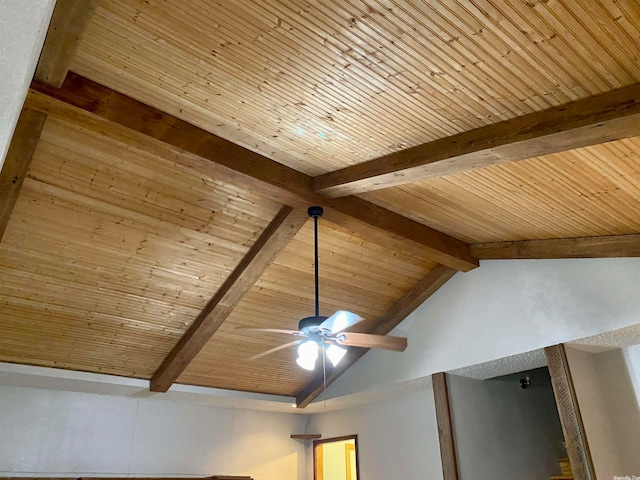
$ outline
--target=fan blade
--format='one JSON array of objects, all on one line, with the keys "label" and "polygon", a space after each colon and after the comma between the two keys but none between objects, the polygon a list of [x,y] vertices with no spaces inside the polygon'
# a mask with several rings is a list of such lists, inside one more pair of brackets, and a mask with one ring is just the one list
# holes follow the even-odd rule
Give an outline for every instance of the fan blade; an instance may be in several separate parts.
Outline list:
[{"label": "fan blade", "polygon": [[407,346],[407,339],[403,337],[387,336],[362,333],[345,332],[338,335],[339,339],[344,336],[344,340],[342,341],[338,340],[338,344],[344,346],[351,346],[369,348],[377,348],[394,351],[404,351]]},{"label": "fan blade", "polygon": [[296,335],[302,335],[302,332],[296,330],[276,329],[266,328],[244,327],[235,327],[234,330],[244,330],[264,332],[277,333]]},{"label": "fan blade", "polygon": [[249,358],[250,361],[252,361],[283,349],[293,346],[302,342],[302,340],[297,340],[299,341],[295,341],[287,343],[271,349]]},{"label": "fan blade", "polygon": [[320,327],[328,329],[332,333],[338,333],[364,320],[362,317],[354,313],[346,311],[337,311],[320,324]]}]

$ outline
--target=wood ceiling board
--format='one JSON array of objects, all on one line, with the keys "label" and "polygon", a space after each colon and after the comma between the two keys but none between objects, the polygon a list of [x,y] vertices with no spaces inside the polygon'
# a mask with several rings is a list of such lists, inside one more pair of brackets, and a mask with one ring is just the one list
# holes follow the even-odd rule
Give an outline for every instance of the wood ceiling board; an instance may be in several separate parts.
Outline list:
[{"label": "wood ceiling board", "polygon": [[3,336],[0,340],[0,351],[4,362],[18,363],[111,374],[140,378],[149,378],[155,364],[162,360],[162,352],[167,350],[167,333],[157,329],[141,330],[131,326],[128,319],[75,309],[58,307],[52,305],[2,296],[2,322]]},{"label": "wood ceiling board", "polygon": [[363,194],[363,198],[393,210],[400,211],[418,221],[469,242],[491,242],[633,234],[640,230],[640,137],[627,139],[571,151],[424,181],[419,183]]},{"label": "wood ceiling board", "polygon": [[[4,297],[10,297],[44,304],[52,308],[84,310],[88,315],[95,314],[114,317],[129,318],[128,324],[132,326],[139,325],[139,329],[151,329],[158,325],[164,332],[179,336],[186,324],[174,320],[197,314],[197,310],[190,306],[171,302],[165,298],[161,299],[147,298],[143,295],[107,289],[105,282],[95,285],[78,278],[71,280],[64,279],[51,275],[48,271],[38,272],[26,272],[7,268],[3,266],[3,270],[7,283],[0,287],[0,291]],[[135,316],[142,311],[149,315],[149,319],[140,322]]]},{"label": "wood ceiling board", "polygon": [[278,211],[278,205],[250,192],[224,184],[161,157],[141,153],[118,142],[50,117],[47,121],[0,248],[0,274],[4,280],[0,290],[1,360],[32,364],[148,378],[267,224],[263,217]]},{"label": "wood ceiling board", "polygon": [[[452,3],[439,1],[419,5],[412,2],[327,2],[301,5],[284,2],[243,1],[215,4],[208,2],[165,2],[160,6],[127,0],[101,1],[71,67],[75,71],[311,175],[316,175],[464,131],[583,98],[640,81],[637,40],[639,29],[637,4],[630,1],[613,3],[584,0],[563,4],[510,0],[496,4],[487,0]],[[303,128],[306,134],[296,135],[297,128]]]},{"label": "wood ceiling board", "polygon": [[292,341],[292,338],[283,338],[274,341],[267,338],[259,342],[249,343],[245,340],[229,338],[222,334],[218,341],[221,347],[214,350],[205,349],[179,378],[178,383],[208,386],[218,388],[292,396],[313,377],[313,373],[300,368],[295,362],[297,356],[295,347],[288,348],[253,361],[248,360],[250,357],[269,349],[271,344],[275,346]]},{"label": "wood ceiling board", "polygon": [[[320,219],[319,226],[319,258],[320,274],[330,282],[350,284],[354,287],[376,291],[380,294],[398,298],[405,292],[408,286],[437,264],[429,261],[427,252],[418,249],[412,250],[406,241],[403,249],[392,250],[370,241],[364,241],[344,230]],[[278,266],[288,268],[298,274],[313,276],[313,226],[310,222],[292,241],[291,248],[287,248],[275,262]],[[313,290],[312,280],[307,286]]]},{"label": "wood ceiling board", "polygon": [[[176,249],[203,249],[210,244],[212,235],[216,237],[216,247],[225,249],[220,252],[212,251],[211,265],[220,264],[230,254],[236,257],[244,253],[265,223],[261,218],[272,213],[278,207],[256,195],[199,174],[170,161],[133,151],[123,145],[66,123],[49,119],[47,137],[41,140],[47,151],[47,160],[32,168],[29,176],[48,186],[43,188],[60,189],[81,197],[98,208],[101,203],[108,203],[114,215],[122,215],[122,223],[113,222],[101,228],[107,236],[120,225],[147,240],[149,245],[141,244],[140,248],[166,247]],[[238,235],[250,238],[238,243]],[[168,243],[162,234],[173,236]],[[233,261],[227,261],[227,268],[231,268]]]},{"label": "wood ceiling board", "polygon": [[[234,327],[276,328],[297,329],[299,319],[314,314],[313,249],[313,223],[308,222],[241,301],[222,326],[178,379],[179,383],[207,385],[211,387],[294,395],[313,379],[314,374],[305,371],[295,364],[295,348],[289,349],[249,362],[250,357],[295,339],[285,335],[237,330]],[[374,328],[376,322],[388,312],[392,305],[435,266],[417,251],[389,251],[372,242],[364,242],[343,229],[320,219],[319,234],[320,314],[327,316],[340,309],[346,309],[365,317],[364,326]],[[395,265],[403,271],[402,275],[392,272]],[[390,278],[384,276],[389,271]]]},{"label": "wood ceiling board", "polygon": [[[386,283],[372,281],[368,282],[360,276],[351,276],[346,274],[341,278],[326,272],[321,280],[320,292],[321,298],[321,310],[326,317],[340,309],[345,309],[345,302],[349,302],[349,309],[364,316],[363,312],[371,311],[371,316],[366,318],[376,318],[375,313],[384,312],[387,305],[394,300],[393,294],[401,289],[397,285],[391,286]],[[292,303],[303,303],[306,307],[307,316],[312,315],[314,310],[314,279],[313,274],[307,274],[276,266],[258,282],[256,286],[265,300],[269,298],[283,304],[284,310]],[[376,284],[385,286],[384,290],[379,291],[378,296],[373,299],[372,288]],[[295,321],[295,325],[288,325],[287,328],[295,328],[300,317]],[[349,289],[345,291],[345,285],[349,285]]]},{"label": "wood ceiling board", "polygon": [[[13,239],[2,244],[8,249],[23,249],[26,244],[32,246],[28,250],[63,261],[65,267],[78,264],[84,274],[90,276],[86,266],[93,267],[106,274],[111,274],[111,281],[151,278],[160,282],[165,288],[164,294],[181,291],[180,284],[185,281],[197,281],[212,288],[220,281],[214,273],[205,275],[202,269],[213,270],[222,268],[210,262],[209,252],[200,253],[201,262],[194,253],[194,248],[180,243],[182,236],[173,239],[168,250],[162,244],[154,246],[155,232],[148,235],[129,228],[129,223],[107,206],[92,202],[83,202],[83,198],[63,190],[29,179],[24,186],[30,190],[23,204],[18,203],[15,218],[10,224],[15,226],[12,232]],[[116,234],[108,235],[114,224]],[[169,278],[174,274],[178,274],[172,283]],[[36,238],[29,239],[38,231]],[[217,275],[225,274],[223,269]],[[105,207],[101,212],[99,206]],[[144,243],[149,242],[150,248]]]},{"label": "wood ceiling board", "polygon": [[[142,213],[155,209],[153,216],[174,214],[171,220],[179,226],[183,222],[209,220],[212,213],[226,206],[234,217],[232,222],[242,224],[245,210],[249,207],[260,210],[261,204],[256,201],[257,196],[228,183],[224,183],[195,169],[177,162],[171,157],[133,148],[123,139],[108,137],[64,120],[50,119],[47,125],[52,134],[47,139],[52,160],[41,167],[49,169],[42,173],[51,176],[57,173],[57,178],[71,178],[72,182],[93,186],[96,181],[105,182],[95,194],[103,190],[116,191],[122,196],[130,196],[130,202],[147,207]],[[123,172],[117,184],[109,183],[111,171]],[[272,213],[274,207],[262,207],[260,214]],[[224,203],[210,192],[220,193],[223,198],[229,197]],[[103,178],[94,174],[96,170],[106,173]],[[130,190],[137,190],[140,195],[134,196]],[[195,227],[200,223],[186,224]],[[127,161],[134,156],[136,161]]]},{"label": "wood ceiling board", "polygon": [[176,118],[77,75],[69,74],[62,88],[56,89],[34,82],[26,101],[27,105],[43,113],[63,119],[100,134],[106,134],[134,148],[169,158],[187,168],[193,168],[207,175],[237,184],[248,190],[254,189],[274,201],[293,206],[321,205],[326,207],[324,216],[330,221],[364,236],[392,246],[398,242],[408,239],[428,249],[433,260],[463,271],[468,271],[477,267],[479,261],[470,256],[468,244],[400,215],[355,197],[346,197],[330,200],[311,192],[311,177],[243,148]]}]

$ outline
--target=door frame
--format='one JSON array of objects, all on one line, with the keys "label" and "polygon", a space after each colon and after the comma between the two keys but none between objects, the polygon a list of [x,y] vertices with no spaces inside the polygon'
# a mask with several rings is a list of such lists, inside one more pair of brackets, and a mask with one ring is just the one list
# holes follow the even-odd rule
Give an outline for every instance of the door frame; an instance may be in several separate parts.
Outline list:
[{"label": "door frame", "polygon": [[[568,361],[564,344],[558,344],[544,349],[558,412],[574,477],[575,480],[597,480],[590,451]],[[460,480],[459,464],[455,433],[453,427],[453,418],[455,414],[451,406],[447,377],[448,373],[440,372],[432,375],[432,382],[443,473],[443,480]]]},{"label": "door frame", "polygon": [[358,443],[358,434],[350,435],[317,440],[313,440],[313,468],[314,480],[324,480],[321,472],[318,472],[318,460],[323,460],[322,454],[322,450],[316,447],[326,443],[331,443],[349,440],[354,440],[355,450],[356,472],[356,479],[351,480],[360,480],[359,456]]}]

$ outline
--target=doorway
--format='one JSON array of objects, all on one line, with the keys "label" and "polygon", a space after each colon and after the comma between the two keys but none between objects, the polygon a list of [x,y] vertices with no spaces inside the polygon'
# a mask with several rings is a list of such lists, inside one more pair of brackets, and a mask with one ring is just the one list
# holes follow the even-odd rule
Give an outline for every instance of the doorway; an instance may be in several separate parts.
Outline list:
[{"label": "doorway", "polygon": [[358,467],[357,435],[314,441],[314,480],[359,480]]}]

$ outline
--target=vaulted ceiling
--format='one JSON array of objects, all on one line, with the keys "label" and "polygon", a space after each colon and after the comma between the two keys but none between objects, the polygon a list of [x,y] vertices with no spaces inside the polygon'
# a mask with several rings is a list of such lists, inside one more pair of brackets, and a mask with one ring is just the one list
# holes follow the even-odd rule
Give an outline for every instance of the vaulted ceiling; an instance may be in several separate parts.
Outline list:
[{"label": "vaulted ceiling", "polygon": [[[456,272],[476,269],[479,259],[640,256],[640,6],[633,0],[522,1],[462,0],[270,1],[126,0],[59,0],[36,74],[0,177],[3,186],[0,216],[0,360],[149,379],[153,390],[165,391],[173,382],[293,396],[304,406],[325,388],[323,375],[299,369],[290,348],[253,361],[248,358],[290,339],[277,334],[252,335],[236,327],[296,328],[298,320],[313,313],[313,229],[305,208],[316,203],[327,210],[320,222],[321,315],[345,308],[366,317],[361,330],[385,335]],[[352,347],[343,366],[328,372],[328,384],[366,352]]]}]

